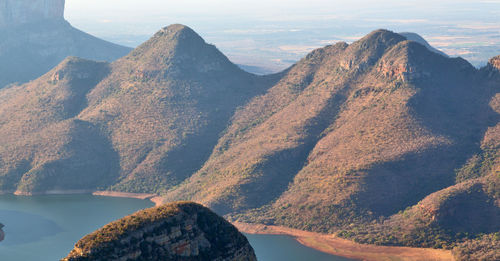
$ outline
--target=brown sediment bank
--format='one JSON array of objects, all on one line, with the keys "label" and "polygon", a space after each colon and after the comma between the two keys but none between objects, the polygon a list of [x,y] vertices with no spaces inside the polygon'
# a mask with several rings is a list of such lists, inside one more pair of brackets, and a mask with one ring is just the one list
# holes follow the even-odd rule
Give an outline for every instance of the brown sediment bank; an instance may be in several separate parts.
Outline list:
[{"label": "brown sediment bank", "polygon": [[155,194],[141,193],[128,193],[124,192],[104,191],[96,191],[92,193],[92,195],[99,196],[115,197],[132,198],[147,200],[149,200],[155,204],[155,206],[159,206],[163,204],[163,201],[161,197]]},{"label": "brown sediment bank", "polygon": [[163,203],[163,198],[159,196],[154,196],[156,197],[150,198],[150,202],[151,200],[154,204],[155,202],[155,206],[159,206],[163,204],[164,202]]},{"label": "brown sediment bank", "polygon": [[41,192],[29,192],[19,191],[19,190],[12,193],[13,194],[19,196],[27,196],[46,195],[65,195],[84,194],[88,194],[92,192],[93,191],[87,190],[52,190]]},{"label": "brown sediment bank", "polygon": [[91,194],[95,196],[117,197],[126,198],[132,198],[145,200],[149,200],[157,206],[162,205],[162,198],[155,194],[141,193],[129,193],[125,192],[105,191],[80,190],[79,190],[49,190],[51,191],[39,192],[35,193],[19,191],[0,191],[0,195],[13,194],[19,196],[24,196],[47,195],[64,195],[87,194]]},{"label": "brown sediment bank", "polygon": [[97,196],[117,197],[128,198],[133,198],[146,200],[146,199],[150,200],[158,195],[153,194],[143,193],[130,193],[124,192],[106,191],[96,191],[92,193],[92,195]]},{"label": "brown sediment bank", "polygon": [[294,237],[297,241],[306,246],[323,252],[338,256],[362,260],[385,261],[393,261],[397,260],[406,261],[450,261],[454,260],[451,251],[445,250],[421,248],[382,246],[360,244],[331,235],[304,231],[300,230],[277,226],[270,226],[258,224],[252,224],[237,222],[232,223],[242,232],[250,234],[261,234],[288,235]]}]

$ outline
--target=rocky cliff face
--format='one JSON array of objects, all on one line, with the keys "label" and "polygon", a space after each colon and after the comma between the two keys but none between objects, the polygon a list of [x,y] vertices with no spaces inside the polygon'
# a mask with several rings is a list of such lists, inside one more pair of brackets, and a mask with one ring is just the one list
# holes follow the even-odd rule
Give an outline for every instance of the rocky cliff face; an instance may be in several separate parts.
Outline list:
[{"label": "rocky cliff face", "polygon": [[232,225],[203,206],[193,203],[173,203],[142,211],[109,224],[97,231],[86,236],[77,243],[69,255],[63,261],[101,260],[216,260],[220,261],[229,260],[251,261],[256,260],[253,250],[245,237]]},{"label": "rocky cliff face", "polygon": [[72,56],[101,61],[113,61],[127,54],[132,49],[102,40],[85,33],[71,26],[64,18],[64,12],[65,0],[0,0],[0,88],[12,83],[24,83],[39,77],[54,67],[67,57]]},{"label": "rocky cliff face", "polygon": [[27,23],[47,19],[61,20],[64,19],[64,12],[65,0],[3,0],[0,4],[0,27]]},{"label": "rocky cliff face", "polygon": [[492,75],[496,75],[496,76],[500,75],[500,56],[495,56],[497,57],[492,58],[489,62],[486,68],[486,70],[490,72],[490,76]]},{"label": "rocky cliff face", "polygon": [[0,223],[0,242],[4,240],[5,236],[4,231],[1,229],[5,226],[4,225]]}]

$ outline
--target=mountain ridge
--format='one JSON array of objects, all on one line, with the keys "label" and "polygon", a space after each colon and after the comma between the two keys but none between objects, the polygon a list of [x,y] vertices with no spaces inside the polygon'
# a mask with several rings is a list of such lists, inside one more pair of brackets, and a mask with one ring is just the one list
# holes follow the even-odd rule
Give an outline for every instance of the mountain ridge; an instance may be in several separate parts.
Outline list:
[{"label": "mountain ridge", "polygon": [[[465,213],[453,204],[435,205],[441,213],[452,213],[440,223],[421,233],[430,236],[429,242],[420,240],[418,229],[409,231],[407,238],[390,237],[393,230],[381,231],[385,224],[411,222],[413,217],[428,217],[418,210],[419,202],[428,202],[442,194],[448,202],[474,202],[479,205],[498,200],[498,186],[487,187],[498,179],[499,123],[498,57],[492,59],[489,66],[478,70],[462,58],[450,58],[434,52],[424,45],[387,30],[376,30],[352,44],[339,43],[315,50],[284,72],[266,77],[246,73],[187,26],[172,25],[158,31],[153,37],[128,55],[110,64],[70,58],[49,73],[30,83],[0,90],[0,140],[5,146],[0,149],[0,190],[31,194],[56,189],[110,190],[162,194],[164,202],[182,200],[197,201],[234,221],[275,225],[325,233],[335,233],[358,240],[377,243],[452,248],[456,243],[479,239],[481,229],[474,226],[467,237],[452,229],[459,226],[451,221]],[[484,193],[472,198],[479,185],[464,185],[469,183],[480,184]],[[500,207],[496,204],[488,205],[493,213]],[[370,229],[364,234],[358,232],[363,227]],[[413,215],[400,214],[408,208]],[[449,190],[474,193],[448,193]],[[471,244],[490,242],[489,238]],[[384,239],[378,243],[372,239],[379,237]],[[23,131],[24,125],[34,133]]]}]

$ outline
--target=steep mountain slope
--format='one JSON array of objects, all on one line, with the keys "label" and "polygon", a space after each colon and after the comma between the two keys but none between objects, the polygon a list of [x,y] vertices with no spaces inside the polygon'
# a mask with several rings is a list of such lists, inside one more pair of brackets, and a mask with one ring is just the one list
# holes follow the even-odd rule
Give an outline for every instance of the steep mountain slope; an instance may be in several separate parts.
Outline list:
[{"label": "steep mountain slope", "polygon": [[208,44],[192,30],[182,25],[172,25],[160,31],[150,40],[139,47],[126,57],[113,64],[113,73],[96,87],[89,95],[89,107],[80,114],[79,118],[100,124],[110,133],[111,140],[120,156],[121,174],[122,181],[114,188],[131,191],[161,191],[179,183],[199,168],[207,158],[237,106],[244,104],[247,100],[266,89],[267,78],[257,77],[243,71],[233,64],[213,46]]},{"label": "steep mountain slope", "polygon": [[[490,174],[496,174],[499,179],[500,175],[500,123],[497,123],[489,126],[481,142],[481,150],[472,156],[462,168],[457,173],[457,182],[486,176]],[[500,56],[497,56],[489,61],[488,65],[481,69],[482,76],[487,82],[487,86],[491,93],[492,99],[488,101],[489,106],[498,114],[500,114]]]},{"label": "steep mountain slope", "polygon": [[99,39],[72,27],[64,18],[64,0],[17,0],[13,1],[9,0],[0,4],[0,88],[12,83],[24,83],[39,77],[47,72],[69,56],[74,56],[101,61],[113,61],[129,53],[131,49]]},{"label": "steep mountain slope", "polygon": [[134,192],[157,192],[176,185],[197,169],[205,161],[236,108],[252,97],[266,89],[267,82],[272,83],[272,77],[259,77],[246,73],[233,64],[213,46],[206,44],[192,29],[179,25],[173,25],[160,31],[150,40],[122,59],[110,65],[76,59],[68,59],[51,72],[28,84],[0,90],[0,132],[3,145],[0,152],[0,177],[1,190],[24,194],[49,192],[53,190],[93,190],[114,185],[115,189]]},{"label": "steep mountain slope", "polygon": [[500,195],[500,178],[492,176],[470,180],[439,191],[428,196],[416,205],[398,213],[381,223],[372,224],[340,232],[341,235],[354,239],[359,242],[367,243],[432,247],[448,247],[465,238],[480,234],[497,233],[500,229],[500,207],[497,201]]},{"label": "steep mountain slope", "polygon": [[0,90],[0,159],[0,191],[37,191],[44,187],[50,190],[66,189],[69,184],[78,184],[78,189],[88,189],[107,181],[103,178],[115,168],[109,158],[116,158],[115,153],[107,140],[94,125],[73,118],[80,110],[86,106],[86,95],[109,71],[109,65],[105,63],[89,61],[75,58],[68,58],[52,71],[37,80],[23,86],[17,86]]},{"label": "steep mountain slope", "polygon": [[[180,186],[166,194],[166,200],[182,198],[201,202],[224,214],[232,213],[234,218],[246,221],[263,222],[316,231],[331,231],[351,223],[370,221],[381,216],[389,216],[415,204],[429,194],[455,184],[455,171],[474,153],[480,151],[479,144],[488,126],[497,122],[497,114],[487,105],[492,93],[480,77],[480,73],[464,60],[447,58],[429,51],[426,47],[389,31],[379,30],[350,45],[341,43],[314,51],[287,72],[281,81],[264,95],[256,98],[236,114],[231,125],[202,169]],[[233,214],[248,211],[244,216]]]},{"label": "steep mountain slope", "polygon": [[[433,247],[454,248],[454,253],[457,260],[497,260],[500,252],[500,179],[499,124],[489,127],[482,141],[480,150],[470,158],[461,168],[456,170],[456,185],[452,186],[431,194],[414,206],[408,208],[386,219],[366,225],[352,226],[338,233],[340,235],[363,243]],[[496,112],[500,112],[499,100],[500,82],[497,77],[498,67],[494,64],[497,58],[493,58],[487,67],[483,68],[480,73],[486,75],[485,79],[487,88],[493,97],[489,106]]]},{"label": "steep mountain slope", "polygon": [[208,209],[193,203],[177,202],[141,211],[111,223],[96,231],[86,236],[76,243],[75,247],[67,257],[63,259],[68,261],[99,260],[215,260],[221,261],[228,260],[249,261],[256,260],[254,252],[246,238],[232,225]]}]

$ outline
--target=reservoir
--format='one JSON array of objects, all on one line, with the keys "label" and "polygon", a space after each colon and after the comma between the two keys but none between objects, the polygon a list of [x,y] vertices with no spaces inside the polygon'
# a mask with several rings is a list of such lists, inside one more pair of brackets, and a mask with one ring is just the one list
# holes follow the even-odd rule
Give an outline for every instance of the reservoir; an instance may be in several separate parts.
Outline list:
[{"label": "reservoir", "polygon": [[[67,195],[33,196],[28,197],[8,195],[0,195],[0,223],[3,223],[6,236],[4,241],[0,242],[0,261],[54,261],[66,256],[80,238],[112,221],[123,217],[141,209],[152,207],[154,205],[150,201],[137,199],[104,197],[88,195]],[[319,261],[342,261],[350,259],[329,255],[304,246],[288,236],[274,235],[246,235],[254,249],[259,261],[300,261],[304,260]]]}]

